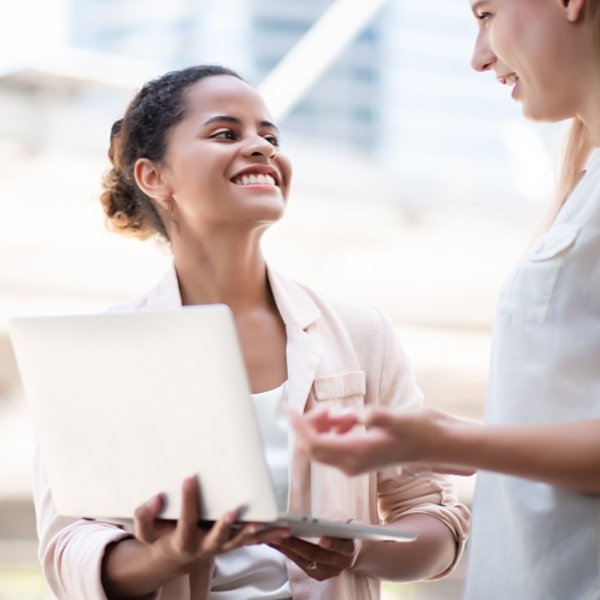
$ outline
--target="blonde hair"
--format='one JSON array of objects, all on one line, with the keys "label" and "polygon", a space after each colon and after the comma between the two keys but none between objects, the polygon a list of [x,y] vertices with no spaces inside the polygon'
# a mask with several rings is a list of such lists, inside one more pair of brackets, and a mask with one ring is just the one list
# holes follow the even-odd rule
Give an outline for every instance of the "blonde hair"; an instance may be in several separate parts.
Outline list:
[{"label": "blonde hair", "polygon": [[[589,130],[585,124],[578,118],[574,118],[567,135],[557,193],[556,200],[548,220],[548,225],[550,224],[580,179],[588,157],[593,147]],[[598,0],[587,0],[583,19],[594,19],[597,33],[596,46],[597,55],[600,59],[600,13]]]},{"label": "blonde hair", "polygon": [[586,125],[579,118],[575,118],[571,124],[566,141],[563,159],[562,169],[559,181],[558,196],[558,200],[560,207],[564,203],[578,181],[584,168],[587,159],[592,148],[592,144],[589,131]]}]

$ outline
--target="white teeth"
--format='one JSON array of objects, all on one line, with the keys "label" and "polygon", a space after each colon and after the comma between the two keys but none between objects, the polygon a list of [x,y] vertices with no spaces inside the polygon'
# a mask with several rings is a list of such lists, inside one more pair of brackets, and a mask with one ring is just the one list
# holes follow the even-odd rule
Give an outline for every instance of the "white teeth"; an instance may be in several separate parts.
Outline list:
[{"label": "white teeth", "polygon": [[503,83],[506,85],[512,86],[516,84],[518,80],[518,76],[514,73],[507,76],[503,79]]},{"label": "white teeth", "polygon": [[275,186],[276,184],[274,177],[268,174],[250,174],[237,177],[233,182],[240,185],[250,185],[263,184]]}]

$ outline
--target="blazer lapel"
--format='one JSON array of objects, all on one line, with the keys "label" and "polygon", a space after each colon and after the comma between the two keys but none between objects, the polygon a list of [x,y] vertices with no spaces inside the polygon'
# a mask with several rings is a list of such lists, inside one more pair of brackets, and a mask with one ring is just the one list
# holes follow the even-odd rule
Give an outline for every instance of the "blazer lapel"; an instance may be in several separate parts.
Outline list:
[{"label": "blazer lapel", "polygon": [[303,413],[309,395],[322,354],[321,344],[310,334],[310,327],[321,317],[321,311],[307,291],[298,284],[269,269],[268,277],[276,304],[286,327],[287,339],[287,358],[289,401],[289,407]]},{"label": "blazer lapel", "polygon": [[295,326],[286,326],[287,334],[287,358],[289,401],[289,407],[299,412],[304,411],[322,354],[322,348],[307,332]]}]

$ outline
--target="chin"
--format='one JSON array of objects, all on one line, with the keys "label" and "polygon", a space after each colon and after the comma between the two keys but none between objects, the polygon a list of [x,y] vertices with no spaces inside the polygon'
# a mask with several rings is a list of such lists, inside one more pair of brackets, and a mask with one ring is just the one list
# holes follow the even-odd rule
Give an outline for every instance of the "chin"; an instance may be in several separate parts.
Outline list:
[{"label": "chin", "polygon": [[276,223],[282,219],[285,213],[286,206],[283,201],[274,204],[272,201],[253,206],[251,211],[248,211],[248,217],[257,223],[268,224]]},{"label": "chin", "polygon": [[532,122],[549,123],[555,123],[571,118],[571,115],[566,115],[561,112],[553,110],[549,107],[532,106],[531,104],[523,103],[522,108],[522,113],[525,118]]}]

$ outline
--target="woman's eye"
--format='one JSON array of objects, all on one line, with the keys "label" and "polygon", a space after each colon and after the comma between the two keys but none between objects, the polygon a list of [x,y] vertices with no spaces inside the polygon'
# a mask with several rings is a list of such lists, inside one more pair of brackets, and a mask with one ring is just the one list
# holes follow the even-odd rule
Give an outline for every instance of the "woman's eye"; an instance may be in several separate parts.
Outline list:
[{"label": "woman's eye", "polygon": [[476,16],[477,19],[484,22],[488,21],[491,17],[492,16],[491,13],[487,12],[480,12],[482,13],[478,13]]},{"label": "woman's eye", "polygon": [[219,131],[211,135],[211,137],[217,139],[222,139],[232,140],[236,139],[234,133],[230,130],[222,130],[224,131]]},{"label": "woman's eye", "polygon": [[277,147],[279,147],[280,143],[278,138],[276,136],[272,135],[265,135],[264,138],[265,139],[274,146]]}]

